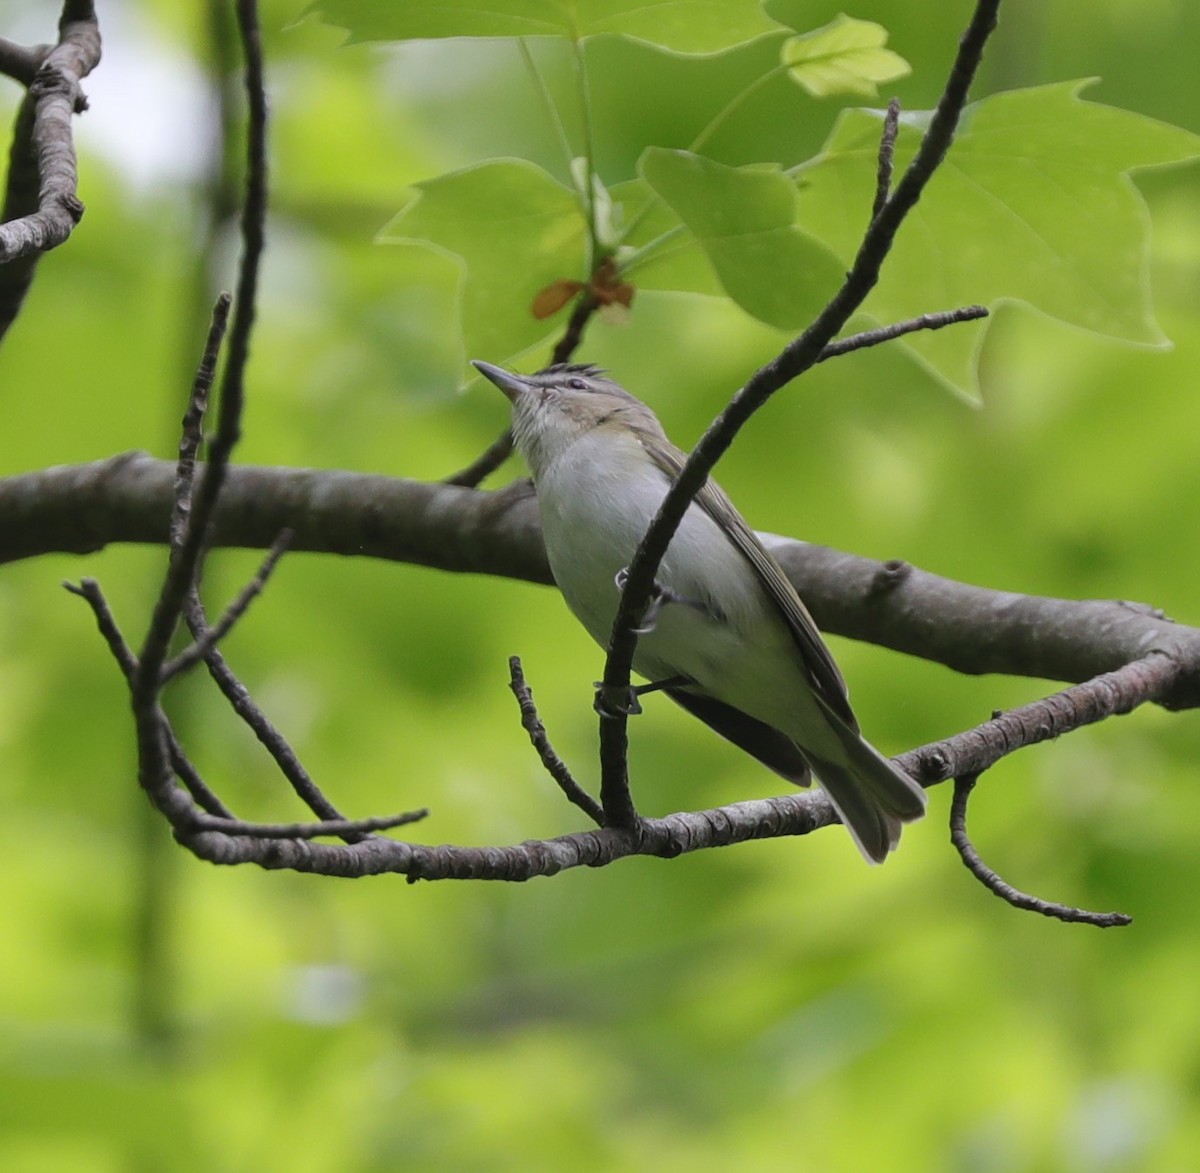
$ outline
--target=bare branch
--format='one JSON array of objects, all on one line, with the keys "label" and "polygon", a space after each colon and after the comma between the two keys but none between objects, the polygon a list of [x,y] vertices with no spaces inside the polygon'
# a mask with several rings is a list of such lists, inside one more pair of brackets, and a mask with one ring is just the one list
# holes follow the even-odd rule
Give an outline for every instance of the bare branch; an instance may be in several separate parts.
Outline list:
[{"label": "bare branch", "polygon": [[[131,681],[137,666],[137,660],[121,634],[107,602],[96,580],[85,577],[78,586],[67,581],[62,584],[69,592],[84,599],[91,607],[99,629],[127,681]],[[203,810],[213,815],[233,819],[232,813],[206,785],[184,752],[165,715],[160,709],[159,718],[165,732],[172,770],[180,779]]]},{"label": "bare branch", "polygon": [[[474,488],[506,461],[513,451],[513,441],[511,431],[507,428],[487,449],[468,466],[443,480],[444,484]],[[586,325],[598,307],[599,302],[594,292],[589,287],[581,293],[570,316],[566,330],[555,346],[551,358],[551,364],[568,362],[581,342]]]},{"label": "bare branch", "polygon": [[256,839],[284,839],[307,840],[327,836],[340,837],[349,841],[359,841],[369,834],[415,823],[428,817],[429,811],[423,808],[387,816],[379,816],[355,820],[335,819],[309,823],[260,823],[228,818],[196,815],[193,819],[189,831],[217,832],[230,836],[245,836]]},{"label": "bare branch", "polygon": [[1015,908],[1034,912],[1070,923],[1084,923],[1103,928],[1130,925],[1133,917],[1118,912],[1098,913],[1055,902],[1048,901],[1022,892],[1006,882],[992,869],[985,864],[968,837],[966,826],[966,813],[969,799],[979,775],[972,774],[956,779],[950,817],[951,840],[968,870],[990,891]]},{"label": "bare branch", "polygon": [[189,523],[194,487],[197,458],[203,439],[203,422],[207,412],[209,396],[214,379],[221,345],[225,335],[232,298],[226,291],[218,296],[211,315],[210,326],[203,353],[194,378],[191,393],[182,423],[181,436],[177,461],[174,500],[169,532],[171,550],[181,549]]},{"label": "bare branch", "polygon": [[[297,795],[319,819],[325,822],[346,822],[341,813],[326,797],[309,774],[286,739],[254,701],[246,687],[231,669],[216,646],[210,645],[204,655],[204,661],[210,676],[237,716],[244,721],[270,755]],[[193,637],[198,642],[204,640],[209,629],[202,604],[197,593],[192,591],[186,604],[185,617]]]},{"label": "bare branch", "polygon": [[912,319],[866,331],[830,343],[823,349],[816,362],[821,363],[833,358],[890,341],[910,333],[926,330],[934,331],[954,324],[981,319],[989,315],[987,307],[973,305],[952,310],[925,314]]},{"label": "bare branch", "polygon": [[893,173],[894,151],[899,126],[900,104],[897,98],[892,98],[889,102],[885,114],[878,155],[876,192],[872,210],[872,220],[877,219],[890,194]]},{"label": "bare branch", "polygon": [[506,461],[513,451],[513,439],[511,430],[506,428],[488,448],[468,466],[443,480],[443,484],[475,488]]},{"label": "bare branch", "polygon": [[245,613],[251,604],[262,592],[282,555],[286,552],[291,540],[291,532],[285,530],[279,536],[253,578],[243,588],[227,608],[216,624],[205,628],[192,645],[185,649],[164,666],[162,675],[164,684],[180,673],[185,672],[205,658],[208,654],[232,629]]},{"label": "bare branch", "polygon": [[0,225],[0,263],[29,254],[44,252],[64,242],[84,212],[77,195],[77,171],[70,119],[82,100],[79,83],[98,63],[100,56],[100,36],[93,5],[87,0],[67,0],[62,11],[59,43],[45,55],[28,87],[33,109],[27,152],[36,159],[40,190],[37,210]]},{"label": "bare branch", "polygon": [[[635,828],[605,827],[546,840],[501,847],[473,848],[421,845],[376,837],[351,846],[281,842],[264,843],[251,837],[196,833],[179,837],[199,857],[221,864],[255,863],[261,866],[340,876],[399,873],[415,879],[457,879],[521,881],[579,866],[601,867],[632,855],[671,856],[758,839],[804,835],[837,822],[837,816],[823,792],[814,790],[660,818],[640,818]],[[896,762],[927,784],[951,777],[960,763],[969,763],[969,771],[979,772],[1025,744],[1052,737],[1153,699],[1171,687],[1171,674],[1179,669],[1161,656],[1003,715],[981,726],[897,757]]]},{"label": "bare branch", "polygon": [[[1063,681],[1083,681],[1158,651],[1187,667],[1162,703],[1179,710],[1200,705],[1200,629],[1171,622],[1149,606],[1119,601],[1058,599],[980,587],[948,579],[900,561],[885,562],[767,533],[760,534],[823,630],[938,662],[963,673],[1016,675]],[[491,493],[375,475],[239,465],[231,469],[210,530],[213,545],[267,549],[284,527],[294,530],[291,550],[393,560],[459,573],[495,575],[548,585],[552,581],[541,538],[536,501],[527,481]],[[115,542],[165,543],[176,466],[135,453],[82,465],[57,467],[0,479],[0,562],[54,552],[89,553]]]},{"label": "bare branch", "polygon": [[[1000,0],[978,0],[946,85],[921,144],[893,193],[869,225],[846,280],[809,327],[774,359],[755,373],[701,437],[644,536],[628,568],[610,638],[603,683],[609,695],[628,689],[638,627],[651,595],[658,566],[687,509],[714,466],[752,414],[778,390],[813,365],[874,286],[900,226],[948,150],[989,35],[994,28]],[[608,811],[607,795],[618,796],[627,789],[627,718],[621,714],[600,719],[601,796]]]},{"label": "bare branch", "polygon": [[604,809],[577,784],[566,765],[554,750],[536,708],[531,690],[526,681],[519,656],[512,656],[509,661],[510,671],[510,687],[519,702],[522,723],[543,765],[567,798],[599,826],[605,826]]},{"label": "bare branch", "polygon": [[29,89],[18,111],[10,154],[9,170],[0,233],[0,338],[5,334],[19,312],[41,254],[65,242],[85,210],[77,195],[77,169],[70,118],[87,107],[79,83],[99,63],[101,48],[99,28],[91,0],[65,0],[60,21],[58,45],[23,49],[6,41],[1,54],[3,71],[25,83]]},{"label": "bare branch", "polygon": [[594,292],[587,288],[579,297],[573,309],[565,331],[553,350],[551,358],[551,365],[569,362],[575,351],[582,341],[583,334],[589,321],[599,306],[599,302]]},{"label": "bare branch", "polygon": [[1143,703],[1159,702],[1170,694],[1187,665],[1166,654],[1154,653],[1112,671],[999,715],[968,732],[897,756],[898,765],[924,785],[982,772],[1011,753],[1105,719],[1130,712]]}]

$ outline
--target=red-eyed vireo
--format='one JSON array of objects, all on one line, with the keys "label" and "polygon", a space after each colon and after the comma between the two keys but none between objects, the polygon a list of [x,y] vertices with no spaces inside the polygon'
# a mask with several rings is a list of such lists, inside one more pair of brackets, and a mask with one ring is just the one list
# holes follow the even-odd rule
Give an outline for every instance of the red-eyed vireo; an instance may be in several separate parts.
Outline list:
[{"label": "red-eyed vireo", "polygon": [[[922,788],[861,738],[842,678],[811,617],[781,569],[719,487],[710,479],[689,507],[657,571],[655,595],[632,664],[651,683],[670,682],[664,689],[680,705],[783,777],[806,786],[814,772],[867,860],[881,863],[898,842],[901,825],[924,815],[926,797]],[[529,465],[537,491],[544,540],[552,573],[569,607],[602,648],[608,644],[626,567],[686,457],[669,440],[653,412],[592,365],[558,365],[525,377],[477,360],[473,365],[511,399],[514,443]]]}]

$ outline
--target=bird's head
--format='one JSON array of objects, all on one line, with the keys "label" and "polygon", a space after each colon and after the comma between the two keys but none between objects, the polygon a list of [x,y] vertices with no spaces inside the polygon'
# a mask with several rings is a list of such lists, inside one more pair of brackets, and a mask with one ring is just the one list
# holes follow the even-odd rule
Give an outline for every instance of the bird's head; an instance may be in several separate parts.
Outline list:
[{"label": "bird's head", "polygon": [[536,477],[540,471],[580,438],[599,427],[662,434],[657,419],[647,407],[612,380],[600,368],[586,364],[557,364],[531,375],[518,375],[483,361],[473,360],[473,365],[505,394],[512,404],[514,442]]}]

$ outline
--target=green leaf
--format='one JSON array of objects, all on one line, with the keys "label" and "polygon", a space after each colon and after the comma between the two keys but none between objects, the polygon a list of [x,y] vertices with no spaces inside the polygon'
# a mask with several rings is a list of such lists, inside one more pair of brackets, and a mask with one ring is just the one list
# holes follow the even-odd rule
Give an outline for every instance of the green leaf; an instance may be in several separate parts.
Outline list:
[{"label": "green leaf", "polygon": [[531,306],[537,293],[552,282],[566,278],[586,279],[587,232],[576,194],[534,164],[518,160],[499,160],[415,184],[411,200],[379,234],[380,242],[420,245],[454,255],[463,265],[459,302],[462,340],[468,356],[495,356],[497,361],[521,352],[545,338],[548,326],[532,317]]},{"label": "green leaf", "polygon": [[617,258],[624,266],[632,255],[645,246],[654,245],[622,273],[639,289],[695,293],[724,298],[724,292],[698,240],[683,224],[678,215],[660,199],[643,179],[634,179],[614,186],[609,193],[617,213],[614,226],[620,229],[634,222],[637,226],[627,229]]},{"label": "green leaf", "polygon": [[796,226],[796,187],[775,164],[733,168],[685,151],[650,147],[641,158],[641,173],[648,184],[670,207],[700,243],[725,292],[748,313],[771,325],[789,329],[805,324],[836,289],[844,268],[823,244]]},{"label": "green leaf", "polygon": [[845,93],[873,98],[877,93],[877,84],[906,76],[912,71],[905,59],[885,47],[889,33],[882,25],[839,15],[834,21],[820,29],[788,39],[781,47],[781,60],[788,68],[788,75],[816,98]]},{"label": "green leaf", "polygon": [[[1003,93],[969,106],[949,156],[902,227],[879,283],[864,308],[873,318],[888,321],[968,303],[1019,299],[1062,321],[1119,339],[1155,346],[1165,341],[1152,312],[1147,275],[1148,217],[1142,198],[1127,175],[1133,169],[1177,163],[1200,155],[1199,136],[1138,115],[1078,99],[1083,81]],[[874,189],[881,114],[858,110],[844,112],[817,161],[803,169],[798,201],[799,221],[849,263],[859,245]],[[911,336],[902,343],[954,387],[975,395],[978,330],[959,327]],[[896,150],[897,173],[912,157],[928,115],[907,115],[903,120]]]},{"label": "green leaf", "polygon": [[561,36],[574,40],[605,33],[627,35],[679,53],[698,54],[719,52],[780,28],[763,13],[758,0],[677,0],[668,3],[639,0],[490,0],[484,5],[475,0],[442,0],[438,3],[382,3],[378,0],[320,0],[311,7],[328,23],[349,29],[353,41],[390,41],[460,37],[506,37]]}]

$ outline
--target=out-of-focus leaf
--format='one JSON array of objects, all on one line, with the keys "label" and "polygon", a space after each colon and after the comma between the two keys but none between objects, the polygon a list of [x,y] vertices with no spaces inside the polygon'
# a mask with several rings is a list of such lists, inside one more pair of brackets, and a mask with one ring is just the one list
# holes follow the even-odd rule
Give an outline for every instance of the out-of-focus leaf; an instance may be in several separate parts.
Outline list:
[{"label": "out-of-focus leaf", "polygon": [[658,197],[644,179],[635,179],[614,186],[609,192],[615,208],[619,208],[622,224],[629,225],[621,258],[630,249],[635,250],[663,238],[667,242],[656,247],[627,272],[639,288],[661,291],[686,291],[718,297],[723,296],[723,290],[696,237],[688,231],[674,210]]},{"label": "out-of-focus leaf", "polygon": [[376,0],[321,0],[312,7],[326,22],[349,29],[353,41],[392,41],[457,37],[506,37],[561,36],[576,40],[603,33],[628,35],[680,53],[715,53],[780,28],[763,13],[758,0],[691,0],[684,2],[646,4],[645,0],[490,0],[485,6],[473,0],[443,0],[439,3],[380,3]]},{"label": "out-of-focus leaf", "polygon": [[806,322],[837,287],[843,267],[823,244],[796,225],[796,184],[776,166],[728,167],[687,151],[650,148],[643,155],[641,169],[646,182],[670,207],[700,243],[726,293],[745,310],[768,324],[790,329]]},{"label": "out-of-focus leaf", "polygon": [[[883,322],[960,304],[1021,300],[1065,322],[1122,340],[1154,345],[1165,341],[1153,315],[1147,279],[1148,220],[1143,200],[1126,173],[1130,170],[1179,162],[1200,155],[1200,136],[1138,115],[1079,100],[1082,83],[1076,82],[1008,92],[969,106],[959,134],[945,162],[901,230],[878,285],[864,308]],[[842,115],[821,156],[803,171],[798,193],[798,222],[849,263],[858,248],[874,187],[880,123],[879,112],[855,110]],[[952,386],[975,395],[978,330],[958,328],[909,336],[902,342]],[[911,160],[928,116],[905,116],[896,149],[897,169]]]},{"label": "out-of-focus leaf", "polygon": [[537,343],[547,332],[529,310],[542,289],[584,271],[586,251],[586,230],[576,194],[535,165],[520,160],[503,160],[470,168],[415,185],[413,198],[379,234],[382,242],[421,245],[457,256],[463,265],[459,304],[462,344],[470,354],[509,356]]},{"label": "out-of-focus leaf", "polygon": [[816,98],[845,93],[874,98],[878,83],[892,81],[911,73],[908,61],[887,47],[888,31],[881,24],[854,19],[843,14],[822,28],[788,39],[781,48],[781,62],[789,67],[788,75]]}]

